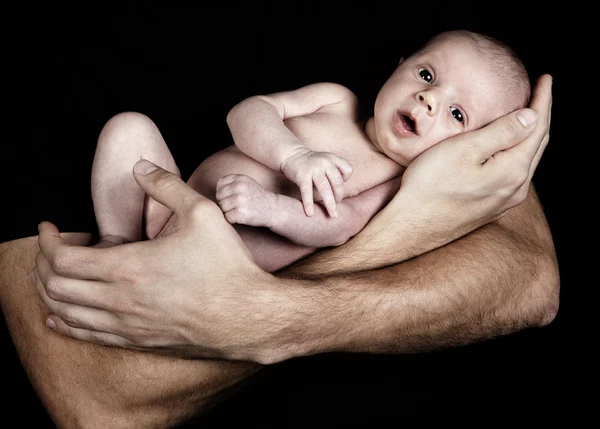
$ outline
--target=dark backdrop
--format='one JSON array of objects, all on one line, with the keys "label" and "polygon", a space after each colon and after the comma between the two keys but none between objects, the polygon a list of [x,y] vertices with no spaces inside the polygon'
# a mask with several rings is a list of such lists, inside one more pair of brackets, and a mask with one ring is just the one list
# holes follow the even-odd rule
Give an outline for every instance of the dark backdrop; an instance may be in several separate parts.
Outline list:
[{"label": "dark backdrop", "polygon": [[[6,125],[10,139],[2,143],[5,225],[0,231],[0,242],[37,234],[36,224],[49,219],[63,231],[91,231],[95,228],[89,181],[96,140],[103,124],[113,115],[126,109],[145,113],[156,122],[186,179],[204,157],[232,143],[224,120],[229,108],[249,95],[285,90],[320,81],[339,82],[356,92],[369,112],[378,89],[396,66],[399,58],[439,31],[462,28],[485,32],[510,44],[524,61],[534,81],[544,71],[555,76],[552,139],[534,178],[555,239],[562,274],[561,312],[551,325],[496,340],[447,351],[407,356],[330,355],[292,360],[275,367],[260,382],[185,427],[220,427],[230,423],[267,427],[381,427],[384,421],[401,422],[407,419],[425,425],[439,423],[493,427],[524,420],[536,421],[570,412],[574,395],[568,392],[572,367],[563,350],[567,321],[573,312],[568,289],[570,274],[564,253],[560,214],[562,187],[556,172],[566,136],[564,116],[568,77],[554,51],[564,38],[565,10],[543,9],[525,2],[488,6],[486,2],[377,2],[348,3],[287,1],[283,2],[247,2],[237,6],[206,6],[198,9],[121,6],[113,11],[104,8],[58,10],[26,7],[9,19],[10,40],[5,67],[11,73],[6,82],[10,111]],[[3,396],[10,395],[2,407],[3,419],[20,418],[20,426],[53,427],[28,383],[3,324],[2,331]]]}]

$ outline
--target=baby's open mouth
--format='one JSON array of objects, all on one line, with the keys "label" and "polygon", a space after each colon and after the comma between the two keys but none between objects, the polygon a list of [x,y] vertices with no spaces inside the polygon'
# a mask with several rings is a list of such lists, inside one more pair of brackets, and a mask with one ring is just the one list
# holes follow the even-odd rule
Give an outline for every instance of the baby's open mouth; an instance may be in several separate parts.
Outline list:
[{"label": "baby's open mouth", "polygon": [[413,120],[409,117],[405,115],[400,114],[400,118],[403,122],[406,127],[409,131],[414,132],[414,128],[415,124]]},{"label": "baby's open mouth", "polygon": [[401,137],[412,137],[418,135],[417,130],[418,125],[416,121],[411,117],[409,111],[407,115],[399,110],[398,110],[393,118],[393,127],[395,128],[395,132]]}]

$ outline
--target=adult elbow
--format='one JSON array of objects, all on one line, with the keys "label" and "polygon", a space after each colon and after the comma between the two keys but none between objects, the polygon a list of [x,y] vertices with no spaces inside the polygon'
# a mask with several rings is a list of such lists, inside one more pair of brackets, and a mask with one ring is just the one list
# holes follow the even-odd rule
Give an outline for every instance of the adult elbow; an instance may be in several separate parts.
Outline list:
[{"label": "adult elbow", "polygon": [[560,278],[559,271],[556,259],[552,258],[546,258],[538,263],[538,270],[536,278],[532,286],[532,299],[525,301],[529,301],[528,309],[526,309],[530,316],[531,326],[543,327],[548,325],[554,321],[559,311],[560,295]]},{"label": "adult elbow", "polygon": [[541,313],[541,317],[539,325],[541,327],[546,326],[553,322],[558,314],[559,308],[559,282],[557,279],[557,282],[551,289],[547,296],[543,310]]}]

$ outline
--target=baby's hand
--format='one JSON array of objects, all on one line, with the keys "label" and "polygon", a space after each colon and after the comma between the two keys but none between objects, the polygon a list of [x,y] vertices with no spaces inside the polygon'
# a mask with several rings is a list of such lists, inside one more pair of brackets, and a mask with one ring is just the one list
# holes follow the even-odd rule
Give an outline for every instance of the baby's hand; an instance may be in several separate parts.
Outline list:
[{"label": "baby's hand", "polygon": [[235,223],[258,227],[270,227],[275,203],[276,195],[271,192],[266,190],[250,176],[244,175],[231,174],[223,177],[217,182],[216,189],[216,197],[217,203],[223,212],[227,221],[231,224]]},{"label": "baby's hand", "polygon": [[317,152],[308,149],[304,149],[293,154],[281,163],[281,170],[286,177],[298,185],[301,193],[303,205],[307,216],[312,216],[314,212],[313,184],[317,189],[330,216],[337,217],[336,202],[340,202],[344,196],[343,184],[350,178],[353,170],[350,164],[344,159],[332,153],[326,152]]}]

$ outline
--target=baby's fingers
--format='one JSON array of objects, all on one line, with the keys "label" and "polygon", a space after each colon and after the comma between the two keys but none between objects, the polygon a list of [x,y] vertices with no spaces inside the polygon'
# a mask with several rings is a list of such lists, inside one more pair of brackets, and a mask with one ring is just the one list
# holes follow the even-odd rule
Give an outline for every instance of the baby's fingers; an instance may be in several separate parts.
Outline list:
[{"label": "baby's fingers", "polygon": [[308,177],[308,180],[303,180],[298,184],[300,191],[305,212],[306,216],[312,216],[314,212],[313,189],[312,177]]},{"label": "baby's fingers", "polygon": [[345,159],[338,157],[337,156],[336,162],[336,166],[340,173],[341,173],[343,181],[345,182],[349,180],[353,172],[353,169],[349,162],[348,163]]},{"label": "baby's fingers", "polygon": [[326,209],[328,213],[331,217],[337,217],[337,211],[336,202],[330,183],[328,179],[325,175],[314,177],[314,183],[316,188],[319,192],[321,196]]},{"label": "baby's fingers", "polygon": [[344,197],[344,181],[340,172],[337,168],[331,168],[326,171],[326,175],[334,195],[336,202],[340,202]]}]

